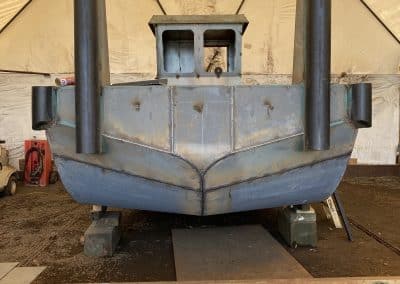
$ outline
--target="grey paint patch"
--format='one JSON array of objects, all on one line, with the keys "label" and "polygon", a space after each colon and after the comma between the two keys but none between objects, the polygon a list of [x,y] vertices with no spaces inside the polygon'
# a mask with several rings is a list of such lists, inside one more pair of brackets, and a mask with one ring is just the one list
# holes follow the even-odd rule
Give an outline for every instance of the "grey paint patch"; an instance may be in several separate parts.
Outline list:
[{"label": "grey paint patch", "polygon": [[67,157],[70,159],[125,173],[132,175],[140,176],[166,183],[197,190],[200,190],[200,178],[196,169],[189,163],[181,158],[166,152],[136,144],[124,140],[120,140],[106,136],[103,137],[103,144],[104,153],[97,155],[88,155],[75,153],[75,129],[64,126],[57,126],[52,128],[47,132],[51,147],[52,153],[59,156]]},{"label": "grey paint patch", "polygon": [[229,86],[224,88],[204,87],[198,87],[194,88],[184,87],[174,89],[174,93],[176,105],[174,113],[175,131],[175,152],[181,156],[186,157],[196,165],[200,169],[204,169],[216,159],[221,157],[230,152],[231,148],[231,104],[231,90]]},{"label": "grey paint patch", "polygon": [[147,210],[194,215],[211,215],[250,210],[283,206],[294,204],[300,204],[322,200],[331,194],[336,188],[345,170],[349,155],[318,163],[314,165],[291,170],[282,174],[278,174],[222,188],[204,193],[190,190],[105,169],[91,165],[66,159],[56,156],[55,160],[65,187],[75,200],[81,203],[94,204],[100,204],[115,207]]},{"label": "grey paint patch", "polygon": [[[351,152],[357,131],[348,119],[348,92],[345,86],[333,85],[331,99],[331,148],[327,151],[304,151],[303,142],[304,88],[300,85],[288,86],[199,86],[195,87],[183,86],[110,86],[103,89],[103,116],[102,133],[103,153],[98,155],[85,155],[75,153],[74,88],[62,88],[57,93],[57,123],[47,131],[53,154],[60,157],[61,177],[74,198],[80,202],[100,204],[119,207],[199,215],[208,215],[301,203],[320,200],[335,189],[339,180],[345,169],[346,161],[338,165],[323,161],[347,155]],[[328,173],[317,165],[324,165]]]},{"label": "grey paint patch", "polygon": [[245,151],[239,151],[228,156],[220,160],[210,167],[206,173],[204,178],[204,182],[206,190],[225,185],[241,182],[256,177],[260,177],[311,164],[324,160],[343,155],[351,152],[356,134],[356,130],[349,126],[348,124],[342,123],[331,128],[331,148],[326,151],[304,151],[303,140],[303,135],[298,135],[291,137],[272,143],[268,143],[264,145],[250,148]]},{"label": "grey paint patch", "polygon": [[178,187],[125,174],[82,163],[56,156],[55,161],[64,185],[67,190],[75,200],[81,203],[94,204],[99,204],[113,207],[126,208],[167,212],[175,212],[192,215],[201,215],[201,193],[191,190],[183,189]]},{"label": "grey paint patch", "polygon": [[250,182],[241,183],[205,193],[205,202],[204,215],[212,215],[225,213],[277,207],[296,204],[302,204],[324,200],[335,191],[343,175],[346,168],[349,155],[339,158],[318,163],[314,165],[291,170],[279,175],[274,175],[254,180]]},{"label": "grey paint patch", "polygon": [[159,149],[166,150],[170,150],[170,127],[169,116],[170,118],[169,95],[169,91],[167,87],[153,86],[136,86],[105,88],[103,94],[104,99],[103,132],[111,136],[114,136],[155,147]]},{"label": "grey paint patch", "polygon": [[[263,144],[303,133],[304,102],[304,88],[300,85],[293,86],[199,86],[193,87],[177,86],[173,87],[163,86],[110,86],[103,89],[103,113],[102,134],[120,140],[140,145],[146,148],[152,147],[165,152],[178,155],[194,164],[197,168],[203,170],[218,159],[230,153],[249,147],[255,147]],[[74,87],[57,89],[57,126],[75,127],[74,100]],[[348,92],[345,85],[331,85],[331,124],[343,123],[351,127],[348,122]],[[347,139],[354,139],[351,134]],[[105,148],[104,152],[110,151]],[[334,145],[335,141],[330,144]]]}]

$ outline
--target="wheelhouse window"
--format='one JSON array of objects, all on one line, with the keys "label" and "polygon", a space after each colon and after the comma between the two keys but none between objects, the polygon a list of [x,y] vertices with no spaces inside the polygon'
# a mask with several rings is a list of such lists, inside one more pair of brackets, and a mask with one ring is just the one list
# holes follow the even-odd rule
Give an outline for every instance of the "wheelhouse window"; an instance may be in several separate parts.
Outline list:
[{"label": "wheelhouse window", "polygon": [[170,73],[194,73],[194,35],[193,31],[189,30],[168,30],[163,32],[162,36],[163,44],[164,71]]},{"label": "wheelhouse window", "polygon": [[204,61],[203,59],[204,70],[207,72],[216,72],[216,68],[220,68],[219,70],[223,72],[232,72],[234,69],[235,47],[235,32],[232,30],[227,29],[223,30],[209,30],[205,31],[204,36]]}]

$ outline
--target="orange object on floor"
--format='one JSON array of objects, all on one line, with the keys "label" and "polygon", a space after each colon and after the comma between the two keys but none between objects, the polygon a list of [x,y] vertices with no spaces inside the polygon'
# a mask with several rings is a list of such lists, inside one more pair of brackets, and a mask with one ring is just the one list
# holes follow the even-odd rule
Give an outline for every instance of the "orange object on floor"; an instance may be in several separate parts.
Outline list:
[{"label": "orange object on floor", "polygon": [[25,140],[25,162],[24,177],[24,181],[26,185],[31,185],[46,186],[49,184],[49,180],[50,174],[52,170],[52,161],[50,148],[47,140],[38,140],[35,139],[31,140]]}]

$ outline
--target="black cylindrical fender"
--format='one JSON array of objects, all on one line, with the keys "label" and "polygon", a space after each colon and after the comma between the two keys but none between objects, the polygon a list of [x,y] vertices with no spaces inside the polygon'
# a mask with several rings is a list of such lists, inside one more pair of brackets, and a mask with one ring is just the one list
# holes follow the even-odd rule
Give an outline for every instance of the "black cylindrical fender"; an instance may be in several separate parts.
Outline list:
[{"label": "black cylindrical fender", "polygon": [[367,128],[371,127],[372,123],[372,83],[359,83],[351,85],[351,96],[352,100],[351,105],[351,119],[353,123],[356,128]]},{"label": "black cylindrical fender", "polygon": [[55,95],[54,97],[55,88],[50,86],[33,86],[32,89],[32,130],[43,130],[47,129],[54,118],[53,102]]}]

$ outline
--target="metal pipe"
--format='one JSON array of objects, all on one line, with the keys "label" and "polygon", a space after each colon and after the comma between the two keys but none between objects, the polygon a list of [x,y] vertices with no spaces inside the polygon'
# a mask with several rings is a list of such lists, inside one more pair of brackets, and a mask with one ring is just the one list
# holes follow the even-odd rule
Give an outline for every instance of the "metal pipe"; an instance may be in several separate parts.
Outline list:
[{"label": "metal pipe", "polygon": [[351,119],[356,128],[367,128],[371,127],[372,123],[372,83],[360,83],[352,85],[352,100]]},{"label": "metal pipe", "polygon": [[101,121],[101,90],[102,86],[109,85],[110,81],[108,51],[106,19],[105,0],[74,0],[74,19],[75,61],[76,92],[75,97],[76,127],[76,153],[92,154],[101,152]]},{"label": "metal pipe", "polygon": [[331,50],[331,0],[309,0],[307,2],[305,22],[306,20],[305,44],[306,48],[305,55],[305,91],[306,95],[305,110],[305,146],[306,150],[328,150],[330,147],[330,72]]},{"label": "metal pipe", "polygon": [[49,125],[54,118],[53,105],[53,97],[54,87],[46,86],[33,86],[32,89],[32,129],[37,130],[43,130],[47,129]]}]

